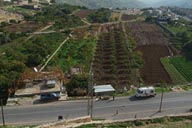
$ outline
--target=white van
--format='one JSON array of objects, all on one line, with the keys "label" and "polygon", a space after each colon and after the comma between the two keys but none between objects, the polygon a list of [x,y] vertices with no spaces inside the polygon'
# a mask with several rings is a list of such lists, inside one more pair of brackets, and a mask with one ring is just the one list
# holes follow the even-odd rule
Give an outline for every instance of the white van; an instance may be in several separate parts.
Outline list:
[{"label": "white van", "polygon": [[155,96],[156,95],[155,88],[153,87],[140,87],[142,88],[138,88],[136,93],[135,96],[136,97],[146,97]]}]

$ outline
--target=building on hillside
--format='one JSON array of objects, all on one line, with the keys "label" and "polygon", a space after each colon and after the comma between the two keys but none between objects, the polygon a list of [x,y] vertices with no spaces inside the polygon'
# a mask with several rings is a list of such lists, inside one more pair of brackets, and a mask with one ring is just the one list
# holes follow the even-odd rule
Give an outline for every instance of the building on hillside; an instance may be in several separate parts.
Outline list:
[{"label": "building on hillside", "polygon": [[5,2],[12,2],[12,0],[2,0]]},{"label": "building on hillside", "polygon": [[30,73],[24,73],[20,79],[20,80],[17,81],[17,88],[15,94],[16,97],[31,96],[44,94],[53,93],[57,93],[64,92],[63,81],[64,83],[63,76],[62,72],[32,72]]}]

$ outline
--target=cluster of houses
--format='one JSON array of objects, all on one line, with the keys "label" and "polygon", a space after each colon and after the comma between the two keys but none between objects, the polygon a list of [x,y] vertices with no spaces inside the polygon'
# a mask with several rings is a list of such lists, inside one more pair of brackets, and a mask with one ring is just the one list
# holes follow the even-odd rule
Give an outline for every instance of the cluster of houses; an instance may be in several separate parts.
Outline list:
[{"label": "cluster of houses", "polygon": [[23,15],[16,13],[9,12],[2,9],[0,9],[0,23],[3,22],[11,22],[9,21],[13,20],[17,22],[25,20],[24,19]]},{"label": "cluster of houses", "polygon": [[4,0],[4,2],[8,2],[21,5],[35,4],[40,3],[46,3],[50,4],[51,2],[51,0]]},{"label": "cluster of houses", "polygon": [[151,15],[155,18],[158,20],[156,21],[163,22],[175,21],[179,20],[180,16],[174,13],[167,7],[159,7],[161,8],[151,9],[149,11],[150,15]]}]

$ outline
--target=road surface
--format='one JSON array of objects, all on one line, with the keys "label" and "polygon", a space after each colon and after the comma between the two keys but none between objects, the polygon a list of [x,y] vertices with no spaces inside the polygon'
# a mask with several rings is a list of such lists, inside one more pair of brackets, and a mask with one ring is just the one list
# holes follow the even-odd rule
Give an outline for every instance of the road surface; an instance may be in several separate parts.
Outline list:
[{"label": "road surface", "polygon": [[[161,96],[159,93],[156,97],[144,99],[137,99],[133,97],[121,97],[117,98],[113,101],[113,99],[104,101],[94,101],[93,118],[110,119],[124,119],[133,118],[158,116],[163,115],[184,113],[188,112],[191,107],[192,109],[192,91],[187,92],[173,93],[165,93],[164,96],[162,108],[162,112],[158,112]],[[64,119],[69,119],[73,118],[87,115],[87,100],[82,100],[80,101],[61,101],[53,102],[45,104],[30,105],[22,106],[10,106],[4,107],[5,119],[6,124],[39,124],[56,121],[59,115],[62,115]],[[2,118],[0,115],[0,122],[2,125]]]}]

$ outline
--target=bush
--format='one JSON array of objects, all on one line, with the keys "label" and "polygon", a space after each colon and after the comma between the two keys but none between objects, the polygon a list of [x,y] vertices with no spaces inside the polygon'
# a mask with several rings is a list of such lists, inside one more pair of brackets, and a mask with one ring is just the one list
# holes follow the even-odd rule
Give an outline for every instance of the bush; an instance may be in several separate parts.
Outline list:
[{"label": "bush", "polygon": [[88,83],[88,76],[84,74],[77,74],[79,75],[74,75],[69,83],[67,84],[66,85],[67,92],[69,96],[83,96],[87,95]]},{"label": "bush", "polygon": [[187,59],[192,60],[192,49],[191,51],[192,47],[192,42],[189,42],[191,43],[187,43],[186,46],[185,44],[182,50],[184,54],[184,55]]},{"label": "bush", "polygon": [[172,117],[168,120],[172,122],[184,121],[183,120],[185,119],[181,117]]},{"label": "bush", "polygon": [[164,118],[155,118],[157,119],[153,119],[152,122],[153,123],[163,123],[167,120]]},{"label": "bush", "polygon": [[134,123],[135,126],[142,126],[146,124],[142,121],[137,121],[137,119]]}]

